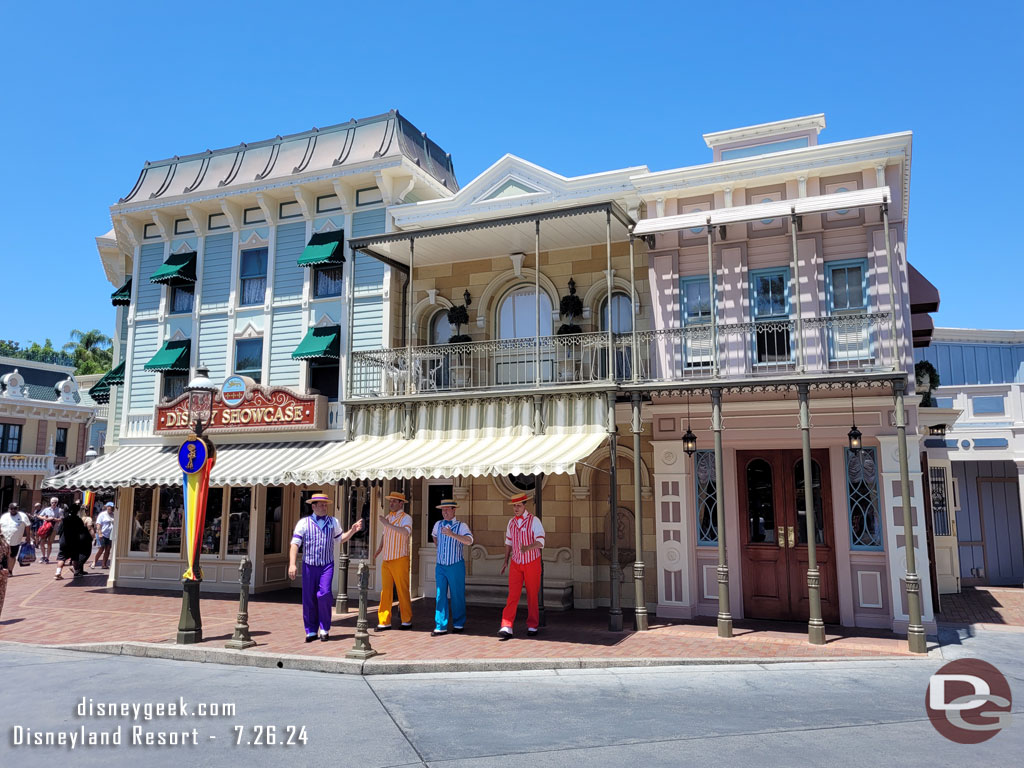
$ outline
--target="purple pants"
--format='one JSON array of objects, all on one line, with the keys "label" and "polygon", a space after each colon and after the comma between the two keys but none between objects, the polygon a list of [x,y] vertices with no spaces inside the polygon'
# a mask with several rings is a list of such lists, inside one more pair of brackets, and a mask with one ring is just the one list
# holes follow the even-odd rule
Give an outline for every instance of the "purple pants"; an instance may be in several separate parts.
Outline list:
[{"label": "purple pants", "polygon": [[303,563],[302,576],[303,620],[307,636],[317,634],[318,629],[329,632],[331,626],[333,602],[332,585],[334,570],[334,562],[320,566]]}]

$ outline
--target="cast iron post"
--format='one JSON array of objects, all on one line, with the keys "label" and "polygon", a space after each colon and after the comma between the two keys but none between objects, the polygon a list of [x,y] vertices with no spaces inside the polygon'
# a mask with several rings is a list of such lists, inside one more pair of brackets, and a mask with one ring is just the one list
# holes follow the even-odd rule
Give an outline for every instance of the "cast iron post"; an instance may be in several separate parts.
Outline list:
[{"label": "cast iron post", "polygon": [[353,648],[346,653],[346,657],[363,660],[378,654],[371,646],[367,626],[367,602],[369,571],[365,561],[359,563],[358,573],[359,585],[359,607]]},{"label": "cast iron post", "polygon": [[798,384],[803,468],[805,522],[807,541],[808,566],[807,575],[809,610],[808,639],[810,644],[821,645],[825,644],[825,635],[821,612],[820,593],[820,573],[816,561],[816,512],[813,499],[813,472],[810,443],[809,388],[807,384]]},{"label": "cast iron post", "polygon": [[719,609],[717,618],[718,636],[724,638],[731,638],[733,634],[733,622],[730,609],[729,586],[729,576],[727,560],[724,500],[724,479],[723,464],[721,387],[714,387],[711,392],[712,406],[712,426],[714,437],[714,451],[716,486],[716,511],[718,546],[718,561],[717,574]]},{"label": "cast iron post", "polygon": [[249,585],[252,573],[252,561],[244,555],[239,565],[239,576],[240,588],[239,607],[233,637],[225,644],[226,648],[241,650],[257,645],[251,637],[248,622],[248,611]]},{"label": "cast iron post", "polygon": [[916,653],[927,653],[927,644],[922,619],[921,594],[921,582],[916,570],[916,558],[912,515],[904,401],[905,380],[901,379],[893,381],[901,486],[901,499],[907,570],[905,577],[909,619],[908,626],[908,646],[910,651]]},{"label": "cast iron post", "polygon": [[641,460],[640,456],[641,444],[640,436],[642,431],[640,393],[635,392],[631,395],[632,409],[631,429],[633,436],[633,459],[635,559],[633,571],[635,592],[635,609],[634,614],[636,631],[648,631],[648,615],[646,606],[644,582],[645,567],[642,550],[641,477]]},{"label": "cast iron post", "polygon": [[609,508],[610,546],[610,567],[609,571],[610,583],[609,631],[618,632],[623,631],[623,619],[621,605],[621,567],[619,562],[617,502],[618,498],[617,479],[617,428],[615,422],[615,395],[609,392],[608,399],[608,415],[607,426],[609,437],[610,456],[609,475]]}]

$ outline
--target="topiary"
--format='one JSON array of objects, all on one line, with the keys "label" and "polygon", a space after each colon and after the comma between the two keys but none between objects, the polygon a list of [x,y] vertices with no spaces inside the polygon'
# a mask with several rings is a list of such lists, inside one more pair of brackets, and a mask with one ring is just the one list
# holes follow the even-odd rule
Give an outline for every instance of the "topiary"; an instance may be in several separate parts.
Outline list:
[{"label": "topiary", "polygon": [[447,313],[447,319],[450,325],[456,327],[456,333],[450,336],[449,343],[460,343],[472,341],[472,338],[468,335],[461,333],[461,326],[469,324],[468,308],[464,305],[458,305],[450,308]]},{"label": "topiary", "polygon": [[569,294],[562,296],[560,300],[559,309],[560,317],[565,318],[569,321],[561,325],[556,331],[556,335],[561,335],[582,333],[582,328],[574,323],[574,319],[583,315],[583,302],[576,294],[575,282],[570,277],[569,286]]},{"label": "topiary", "polygon": [[916,389],[922,398],[920,404],[923,407],[933,407],[935,404],[932,394],[940,385],[940,378],[938,373],[934,366],[926,360],[921,360],[915,364],[914,372],[917,386]]}]

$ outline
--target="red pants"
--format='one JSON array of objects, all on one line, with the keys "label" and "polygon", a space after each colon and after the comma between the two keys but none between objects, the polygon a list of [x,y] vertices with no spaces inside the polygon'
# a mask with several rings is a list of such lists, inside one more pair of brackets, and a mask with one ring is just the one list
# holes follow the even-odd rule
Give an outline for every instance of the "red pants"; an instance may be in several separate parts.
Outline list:
[{"label": "red pants", "polygon": [[519,601],[524,582],[526,587],[528,611],[527,618],[527,628],[536,630],[539,626],[539,617],[538,596],[541,579],[541,559],[538,558],[524,565],[520,565],[513,561],[510,563],[509,578],[509,591],[507,601],[502,614],[502,627],[512,627],[516,616]]}]

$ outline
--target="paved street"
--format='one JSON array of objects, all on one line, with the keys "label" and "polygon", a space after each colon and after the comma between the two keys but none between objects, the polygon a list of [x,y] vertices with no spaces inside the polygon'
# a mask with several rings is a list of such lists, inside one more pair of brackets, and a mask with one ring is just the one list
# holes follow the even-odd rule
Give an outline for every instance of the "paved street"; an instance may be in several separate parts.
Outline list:
[{"label": "paved street", "polygon": [[[430,765],[456,766],[685,765],[712,761],[728,766],[755,760],[758,765],[861,765],[892,761],[907,766],[1003,764],[1024,751],[1021,695],[1024,667],[1019,652],[1024,635],[1016,630],[945,631],[944,658],[979,655],[1007,674],[1015,694],[1013,725],[980,746],[958,746],[938,736],[924,715],[924,697],[929,675],[945,662],[941,658],[630,669],[360,677],[119,657],[2,644],[9,695],[0,699],[0,715],[5,725],[5,764],[111,765],[141,759],[148,766],[182,765],[182,761],[217,766],[243,761],[256,766],[282,763],[375,766]],[[123,727],[123,743],[117,747],[12,747],[12,728],[19,725],[42,731]],[[192,717],[116,718],[75,716],[81,699],[142,705],[185,700]],[[131,746],[131,726],[141,726],[141,734],[195,729],[200,746]],[[234,716],[194,717],[199,703],[234,703]],[[274,746],[255,746],[255,726],[276,726]],[[307,744],[281,745],[289,725],[306,727]],[[235,726],[242,726],[241,744],[236,746]],[[46,691],[42,698],[17,692]]]}]

